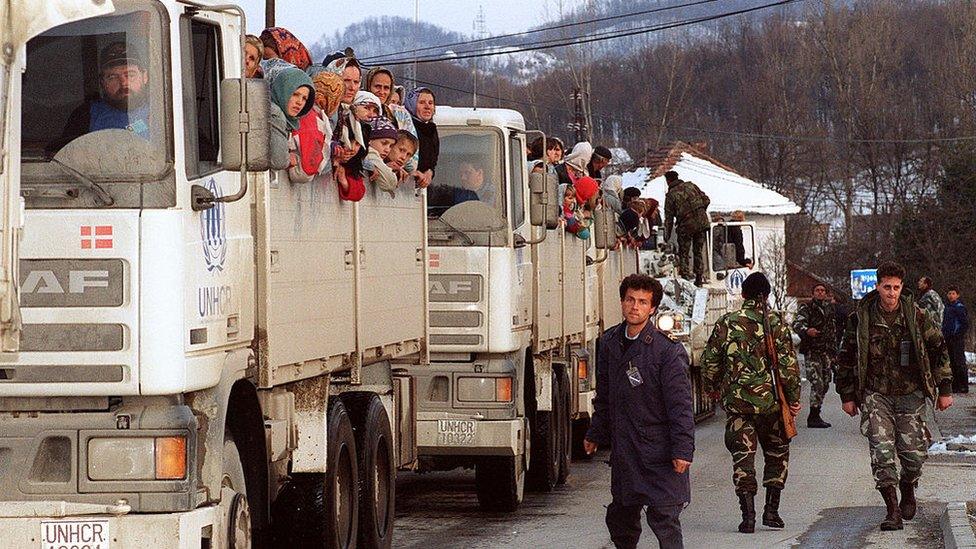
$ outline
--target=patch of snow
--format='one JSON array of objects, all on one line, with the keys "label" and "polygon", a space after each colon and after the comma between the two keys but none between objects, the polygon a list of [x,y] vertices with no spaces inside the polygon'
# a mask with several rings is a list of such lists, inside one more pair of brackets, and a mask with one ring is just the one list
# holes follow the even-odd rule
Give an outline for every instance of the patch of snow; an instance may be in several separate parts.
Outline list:
[{"label": "patch of snow", "polygon": [[928,453],[934,455],[940,454],[947,455],[976,455],[976,450],[971,450],[967,449],[963,450],[955,449],[960,447],[959,445],[967,446],[970,445],[976,445],[976,435],[957,435],[952,437],[946,438],[932,444],[928,449]]},{"label": "patch of snow", "polygon": [[[673,168],[683,180],[694,182],[710,199],[709,212],[729,212],[740,210],[749,213],[772,215],[783,215],[799,213],[800,208],[788,198],[754,181],[702,159],[684,152]],[[651,197],[657,199],[663,208],[667,185],[663,175],[648,181],[649,168],[639,168],[633,171],[623,174],[623,187],[639,187],[642,191],[641,196],[645,198]]]},{"label": "patch of snow", "polygon": [[[967,365],[976,365],[976,353],[972,352],[965,352],[965,358]],[[972,378],[971,378],[970,382],[973,383]]]}]

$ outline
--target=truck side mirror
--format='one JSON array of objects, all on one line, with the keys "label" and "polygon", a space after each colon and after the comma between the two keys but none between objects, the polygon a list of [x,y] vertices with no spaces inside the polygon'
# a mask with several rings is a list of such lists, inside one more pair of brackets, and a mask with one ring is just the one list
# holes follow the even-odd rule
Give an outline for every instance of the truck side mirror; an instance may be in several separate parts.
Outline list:
[{"label": "truck side mirror", "polygon": [[[278,147],[273,147],[272,143],[280,140],[276,134],[282,132],[285,128],[278,129],[271,111],[269,83],[262,79],[246,79],[245,89],[247,110],[246,117],[242,116],[241,79],[234,78],[221,80],[220,89],[220,134],[223,169],[230,171],[242,171],[242,126],[248,130],[245,135],[247,162],[246,171],[263,171],[278,168],[282,162],[273,159],[273,154]],[[287,132],[285,138],[284,155],[287,156]]]},{"label": "truck side mirror", "polygon": [[592,224],[594,239],[594,243],[597,249],[606,250],[610,248],[613,241],[613,235],[611,237],[613,213],[602,206],[595,209],[593,213],[593,224]]},{"label": "truck side mirror", "polygon": [[558,199],[558,180],[554,175],[546,173],[532,173],[529,178],[530,198],[530,223],[534,226],[544,226],[548,229],[554,229],[559,226],[560,206]]}]

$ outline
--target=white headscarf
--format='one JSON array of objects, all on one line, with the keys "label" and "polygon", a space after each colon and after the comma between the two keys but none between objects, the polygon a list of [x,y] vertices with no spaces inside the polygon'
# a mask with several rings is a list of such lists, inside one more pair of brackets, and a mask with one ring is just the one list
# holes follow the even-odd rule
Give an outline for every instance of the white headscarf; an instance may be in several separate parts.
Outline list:
[{"label": "white headscarf", "polygon": [[593,146],[588,142],[580,142],[575,145],[570,153],[565,157],[564,162],[583,174],[587,173],[587,166],[593,154]]}]

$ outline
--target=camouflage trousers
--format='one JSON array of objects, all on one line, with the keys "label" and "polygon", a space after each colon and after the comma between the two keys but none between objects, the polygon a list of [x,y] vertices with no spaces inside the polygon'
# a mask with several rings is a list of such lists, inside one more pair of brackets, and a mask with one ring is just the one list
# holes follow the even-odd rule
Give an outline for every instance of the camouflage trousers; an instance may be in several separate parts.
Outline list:
[{"label": "camouflage trousers", "polygon": [[[924,423],[925,397],[921,391],[916,391],[907,395],[889,396],[867,390],[860,408],[862,434],[868,438],[871,458],[872,473],[878,489],[896,485],[901,481],[915,484],[921,475],[922,466],[927,457],[927,449],[930,443],[930,435]],[[895,456],[901,465],[901,476],[899,477]]]},{"label": "camouflage trousers", "polygon": [[784,437],[782,421],[779,411],[766,414],[728,414],[725,436],[725,443],[732,456],[733,466],[733,481],[736,494],[755,494],[758,490],[755,466],[755,457],[757,446],[761,447],[764,457],[763,486],[783,489],[787,478],[789,455],[789,440]]},{"label": "camouflage trousers", "polygon": [[[705,273],[705,247],[707,231],[704,231],[690,235],[678,233],[677,238],[678,249],[677,260],[679,272],[684,278],[691,278],[692,272],[696,278],[703,277]],[[693,267],[689,267],[689,255],[692,262]]]},{"label": "camouflage trousers", "polygon": [[825,396],[828,391],[831,378],[831,366],[832,360],[829,354],[823,351],[814,351],[804,354],[804,360],[806,373],[806,377],[810,383],[810,406],[813,408],[821,408]]}]

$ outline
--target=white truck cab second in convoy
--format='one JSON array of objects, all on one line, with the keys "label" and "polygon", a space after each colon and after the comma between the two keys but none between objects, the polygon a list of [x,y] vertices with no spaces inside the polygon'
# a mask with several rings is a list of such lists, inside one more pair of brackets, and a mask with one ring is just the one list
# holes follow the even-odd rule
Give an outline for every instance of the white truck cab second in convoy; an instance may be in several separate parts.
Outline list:
[{"label": "white truck cab second in convoy", "polygon": [[619,281],[637,269],[636,252],[607,250],[610,221],[599,214],[593,230],[598,246],[569,234],[558,224],[562,200],[555,201],[555,177],[533,174],[530,182],[525,157],[527,133],[522,115],[512,110],[438,107],[435,118],[441,136],[436,179],[428,189],[428,240],[430,323],[430,364],[405,367],[417,386],[417,445],[421,470],[451,469],[459,466],[475,468],[478,500],[484,510],[514,510],[522,500],[525,486],[547,492],[567,478],[575,433],[580,445],[592,411],[596,341],[603,329],[621,321]]},{"label": "white truck cab second in convoy", "polygon": [[392,196],[370,190],[360,203],[342,202],[331,178],[295,185],[271,160],[270,133],[281,130],[270,113],[267,82],[256,79],[241,85],[244,14],[235,7],[208,1],[158,0],[0,0],[0,119],[3,123],[0,225],[0,548],[391,547],[395,469],[416,463],[411,379],[394,371],[391,364],[423,360],[426,354],[427,260],[425,196],[405,187]]}]

